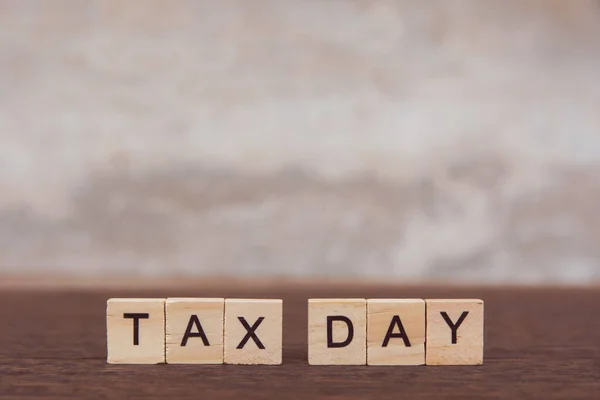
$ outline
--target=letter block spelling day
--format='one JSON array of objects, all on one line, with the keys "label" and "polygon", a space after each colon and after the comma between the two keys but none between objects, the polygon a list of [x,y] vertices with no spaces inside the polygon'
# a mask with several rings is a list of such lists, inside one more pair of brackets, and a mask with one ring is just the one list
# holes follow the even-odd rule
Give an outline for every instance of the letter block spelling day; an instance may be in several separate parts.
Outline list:
[{"label": "letter block spelling day", "polygon": [[156,364],[165,362],[165,299],[108,299],[107,304],[107,313],[106,317],[107,329],[107,363],[112,364]]},{"label": "letter block spelling day", "polygon": [[421,299],[367,299],[367,365],[425,365],[425,301]]},{"label": "letter block spelling day", "polygon": [[310,365],[366,365],[366,299],[309,299],[308,304],[308,356]]},{"label": "letter block spelling day", "polygon": [[223,298],[168,298],[166,302],[166,363],[171,364],[223,364],[224,311],[225,302]]},{"label": "letter block spelling day", "polygon": [[225,331],[224,360],[226,364],[244,364],[248,365],[261,364],[278,365],[282,363],[282,349],[283,301],[278,299],[225,299]]},{"label": "letter block spelling day", "polygon": [[479,365],[483,364],[484,332],[484,305],[482,300],[476,299],[426,299],[427,319],[426,328],[427,332],[426,343],[426,365]]}]

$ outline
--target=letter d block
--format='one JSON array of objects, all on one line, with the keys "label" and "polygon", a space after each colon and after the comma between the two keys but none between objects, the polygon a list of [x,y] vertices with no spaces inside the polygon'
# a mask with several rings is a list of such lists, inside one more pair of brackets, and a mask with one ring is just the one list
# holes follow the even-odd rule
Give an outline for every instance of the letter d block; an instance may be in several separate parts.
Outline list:
[{"label": "letter d block", "polygon": [[171,364],[223,364],[223,335],[224,313],[224,298],[168,298],[166,302],[166,363]]},{"label": "letter d block", "polygon": [[426,365],[479,365],[483,364],[484,332],[484,305],[482,300],[474,299],[438,299],[432,300],[426,299],[427,320],[426,331]]},{"label": "letter d block", "polygon": [[366,365],[366,299],[308,299],[308,357],[310,365]]},{"label": "letter d block", "polygon": [[156,364],[165,362],[165,299],[108,299],[107,304],[107,363],[112,364]]},{"label": "letter d block", "polygon": [[261,364],[278,365],[282,363],[282,342],[283,304],[282,300],[274,299],[225,299],[225,329],[224,362],[228,364],[243,364],[248,365]]}]

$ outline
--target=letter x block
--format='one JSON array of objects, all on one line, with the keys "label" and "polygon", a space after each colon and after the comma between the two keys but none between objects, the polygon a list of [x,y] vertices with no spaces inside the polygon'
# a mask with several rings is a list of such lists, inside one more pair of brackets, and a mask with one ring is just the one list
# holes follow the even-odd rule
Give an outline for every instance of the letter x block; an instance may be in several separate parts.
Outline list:
[{"label": "letter x block", "polygon": [[107,363],[112,364],[156,364],[165,362],[165,299],[108,299],[107,304]]},{"label": "letter x block", "polygon": [[308,356],[310,365],[366,365],[366,299],[308,299]]},{"label": "letter x block", "polygon": [[368,299],[367,304],[367,365],[425,365],[425,301],[421,299]]},{"label": "letter x block", "polygon": [[479,365],[483,364],[484,305],[482,300],[474,299],[426,299],[427,319],[426,365]]},{"label": "letter x block", "polygon": [[244,364],[248,365],[263,364],[278,365],[282,363],[282,342],[283,304],[282,300],[274,299],[225,299],[225,343],[224,360],[226,364]]},{"label": "letter x block", "polygon": [[224,298],[168,298],[166,302],[166,362],[170,364],[223,364],[223,356]]}]

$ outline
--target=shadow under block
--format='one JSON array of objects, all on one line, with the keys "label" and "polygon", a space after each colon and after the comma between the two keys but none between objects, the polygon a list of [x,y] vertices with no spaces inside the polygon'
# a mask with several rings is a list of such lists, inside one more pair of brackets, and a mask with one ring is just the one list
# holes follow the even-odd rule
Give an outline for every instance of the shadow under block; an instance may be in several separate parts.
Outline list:
[{"label": "shadow under block", "polygon": [[367,365],[425,365],[425,301],[421,299],[367,299]]},{"label": "shadow under block", "polygon": [[308,299],[308,357],[310,365],[366,365],[366,299]]},{"label": "shadow under block", "polygon": [[224,298],[167,298],[166,303],[166,362],[170,364],[223,364]]},{"label": "shadow under block", "polygon": [[107,304],[107,363],[112,364],[157,364],[165,362],[165,299],[108,299]]},{"label": "shadow under block", "polygon": [[282,363],[282,347],[283,301],[278,299],[225,299],[225,329],[224,360],[225,364],[241,364],[250,365],[259,364],[278,365]]},{"label": "shadow under block", "polygon": [[482,300],[476,299],[426,299],[427,319],[426,365],[479,365],[483,364],[484,312],[484,305]]}]

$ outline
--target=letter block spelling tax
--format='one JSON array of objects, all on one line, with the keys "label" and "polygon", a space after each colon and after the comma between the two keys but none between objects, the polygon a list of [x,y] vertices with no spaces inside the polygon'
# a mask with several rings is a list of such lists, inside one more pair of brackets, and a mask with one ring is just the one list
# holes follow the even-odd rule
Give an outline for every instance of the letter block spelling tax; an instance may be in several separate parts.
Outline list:
[{"label": "letter block spelling tax", "polygon": [[108,299],[107,304],[107,313],[106,317],[107,327],[107,363],[112,364],[156,364],[165,362],[165,299]]},{"label": "letter block spelling tax", "polygon": [[484,305],[482,300],[476,299],[426,299],[427,319],[426,365],[479,365],[483,364],[484,314]]},{"label": "letter block spelling tax", "polygon": [[168,298],[166,302],[166,362],[170,364],[223,364],[224,298]]},{"label": "letter block spelling tax", "polygon": [[308,299],[308,356],[310,365],[366,365],[366,299]]},{"label": "letter block spelling tax", "polygon": [[264,364],[277,365],[282,363],[282,347],[283,301],[276,299],[225,299],[225,343],[224,360],[226,364]]},{"label": "letter block spelling tax", "polygon": [[423,365],[425,361],[425,301],[421,299],[367,299],[367,365]]}]

